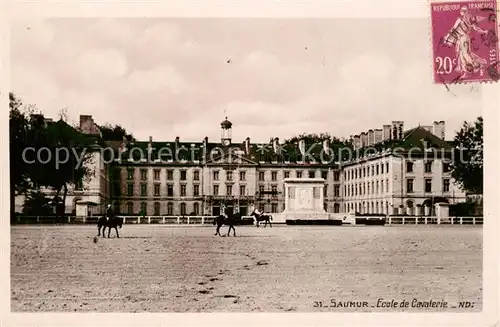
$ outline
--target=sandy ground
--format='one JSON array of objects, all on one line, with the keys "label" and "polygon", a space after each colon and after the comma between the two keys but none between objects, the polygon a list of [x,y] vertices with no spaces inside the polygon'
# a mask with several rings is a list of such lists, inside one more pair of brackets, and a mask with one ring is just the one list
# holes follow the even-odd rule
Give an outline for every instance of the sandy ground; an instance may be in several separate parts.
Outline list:
[{"label": "sandy ground", "polygon": [[[274,312],[297,311],[304,312],[387,311],[428,311],[465,312],[480,311],[482,307],[482,226],[377,226],[355,227],[325,226],[276,226],[272,228],[256,228],[252,226],[238,226],[236,238],[215,236],[213,227],[142,225],[125,225],[120,231],[121,238],[101,239],[94,244],[95,226],[12,226],[11,232],[11,311],[100,312]],[[448,301],[448,308],[412,308],[413,299],[420,301]],[[333,307],[332,302],[366,301],[365,307]],[[381,308],[376,306],[381,298],[385,301],[398,301],[397,308]],[[467,309],[449,308],[458,305],[458,301],[470,301],[472,307]],[[400,308],[400,302],[407,300],[410,304],[408,308]]]}]

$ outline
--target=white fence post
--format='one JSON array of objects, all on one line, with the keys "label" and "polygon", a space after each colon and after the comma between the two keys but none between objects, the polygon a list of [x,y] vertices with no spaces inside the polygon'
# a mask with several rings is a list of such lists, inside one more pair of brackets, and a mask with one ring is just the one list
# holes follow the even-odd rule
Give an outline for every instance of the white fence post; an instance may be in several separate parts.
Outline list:
[{"label": "white fence post", "polygon": [[148,216],[148,224],[151,224],[151,218],[152,217]]},{"label": "white fence post", "polygon": [[460,217],[460,225],[464,224],[463,223],[463,217]]},{"label": "white fence post", "polygon": [[204,222],[204,216],[202,216],[201,219],[201,223],[203,226]]},{"label": "white fence post", "polygon": [[181,217],[177,216],[177,224],[180,224],[180,218]]},{"label": "white fence post", "polygon": [[163,215],[162,220],[162,224],[165,224],[165,218]]},{"label": "white fence post", "polygon": [[405,222],[405,218],[403,215],[402,219],[402,223],[404,226]]}]

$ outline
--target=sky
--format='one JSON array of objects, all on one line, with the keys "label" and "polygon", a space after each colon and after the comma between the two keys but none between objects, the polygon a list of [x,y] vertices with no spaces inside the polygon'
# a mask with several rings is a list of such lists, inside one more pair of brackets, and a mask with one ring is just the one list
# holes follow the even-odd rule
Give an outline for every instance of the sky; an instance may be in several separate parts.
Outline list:
[{"label": "sky", "polygon": [[11,28],[11,89],[26,104],[33,104],[48,117],[55,117],[65,107],[70,122],[78,122],[80,114],[92,115],[97,124],[120,124],[140,140],[172,140],[178,135],[182,141],[201,141],[206,135],[211,140],[220,140],[220,123],[226,116],[233,124],[233,142],[241,142],[248,136],[254,142],[267,142],[272,137],[283,139],[304,133],[329,133],[338,137],[347,137],[388,124],[393,120],[403,120],[406,129],[442,120],[446,121],[446,138],[451,139],[465,120],[471,121],[481,115],[481,95],[478,86],[464,85],[450,86],[450,92],[444,86],[433,84],[431,46],[427,19],[344,19],[267,19],[245,18],[223,19],[207,18],[173,19],[145,18],[60,18],[47,20],[18,21]]}]

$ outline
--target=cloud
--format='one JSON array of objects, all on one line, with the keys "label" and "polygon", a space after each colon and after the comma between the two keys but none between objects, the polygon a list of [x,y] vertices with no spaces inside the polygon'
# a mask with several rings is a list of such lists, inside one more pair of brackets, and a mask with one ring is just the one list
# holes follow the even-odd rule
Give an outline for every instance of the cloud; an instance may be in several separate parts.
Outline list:
[{"label": "cloud", "polygon": [[373,128],[378,128],[392,120],[404,120],[407,128],[446,119],[448,132],[458,128],[463,120],[471,120],[480,114],[480,92],[471,92],[469,86],[455,86],[452,93],[432,81],[426,20],[338,19],[309,20],[285,19],[66,19],[19,22],[12,29],[12,89],[21,95],[25,103],[36,103],[46,115],[55,117],[60,109],[66,107],[72,120],[78,120],[78,114],[92,114],[98,123],[118,123],[134,133],[137,138],[172,139],[176,136],[189,140],[216,139],[220,137],[220,122],[226,114],[234,124],[233,135],[236,143],[248,136],[266,142],[273,135],[281,139],[305,132],[329,132],[337,136],[347,136]]}]

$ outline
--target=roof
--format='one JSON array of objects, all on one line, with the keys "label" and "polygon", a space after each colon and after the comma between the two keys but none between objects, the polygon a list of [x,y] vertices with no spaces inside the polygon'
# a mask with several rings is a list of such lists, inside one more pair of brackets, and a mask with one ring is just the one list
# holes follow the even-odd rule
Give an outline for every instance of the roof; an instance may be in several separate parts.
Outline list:
[{"label": "roof", "polygon": [[229,120],[228,122],[227,116],[224,121],[221,122],[221,127],[225,129],[228,129],[232,127],[232,124]]},{"label": "roof", "polygon": [[[335,166],[340,162],[345,163],[354,162],[360,159],[368,159],[374,156],[389,154],[391,149],[407,150],[417,148],[411,153],[425,152],[424,148],[437,148],[452,149],[451,143],[443,140],[421,127],[417,127],[404,132],[402,140],[390,140],[354,151],[351,144],[337,139],[330,139],[329,152],[325,152],[323,143],[311,138],[304,138],[302,143],[298,138],[293,138],[282,143],[277,143],[273,138],[267,143],[249,143],[247,150],[246,142],[236,143],[226,147],[219,142],[181,142],[177,140],[173,141],[153,142],[138,141],[126,143],[115,141],[106,141],[106,145],[115,149],[115,157],[120,159],[121,164],[137,164],[146,163],[190,165],[198,165],[203,162],[222,164],[217,160],[230,156],[239,157],[242,165],[261,165],[313,166],[318,165],[325,166]],[[301,154],[300,143],[304,144],[305,158]],[[118,156],[120,147],[124,150],[119,158]]]}]

